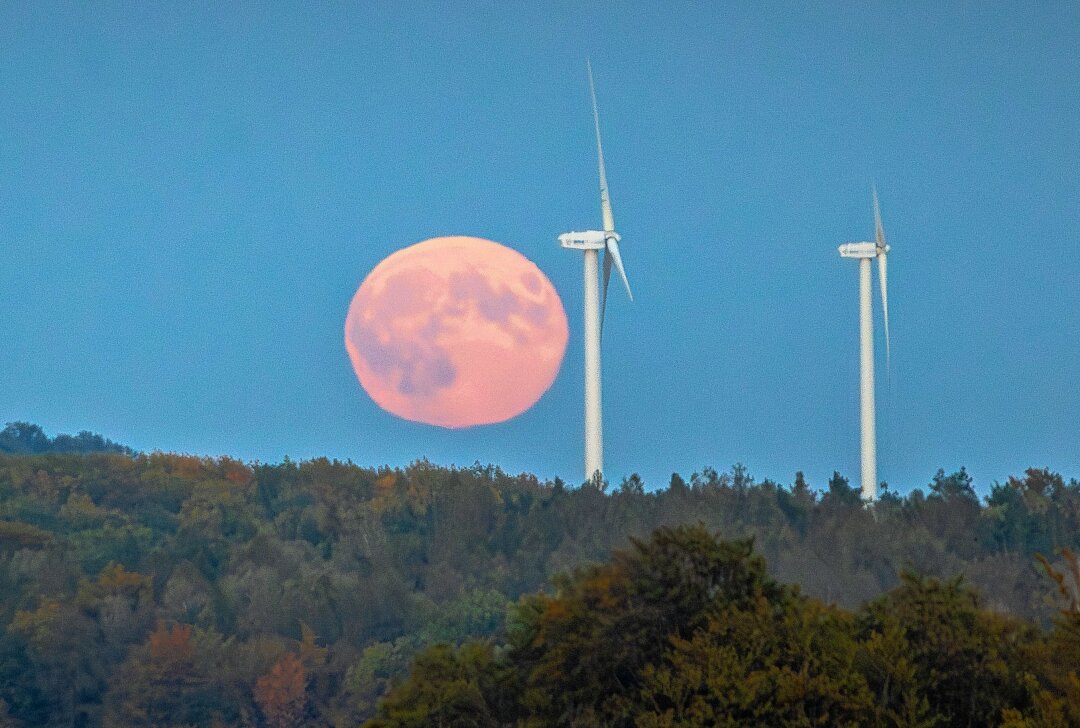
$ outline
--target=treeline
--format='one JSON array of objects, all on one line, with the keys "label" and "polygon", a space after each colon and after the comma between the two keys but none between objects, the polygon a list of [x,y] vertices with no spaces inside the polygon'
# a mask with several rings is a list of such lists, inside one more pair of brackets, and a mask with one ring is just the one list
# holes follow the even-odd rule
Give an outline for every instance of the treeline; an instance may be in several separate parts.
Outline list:
[{"label": "treeline", "polygon": [[88,431],[83,431],[75,435],[60,434],[51,438],[46,434],[40,426],[24,422],[8,423],[0,433],[0,453],[13,454],[78,453],[111,452],[134,454],[131,449]]},{"label": "treeline", "polygon": [[826,604],[852,610],[901,585],[903,571],[946,580],[959,574],[982,595],[982,607],[1043,634],[1056,615],[1055,586],[1034,557],[1042,553],[1060,567],[1059,547],[1076,547],[1080,526],[1080,484],[1040,469],[995,485],[981,502],[965,472],[936,475],[926,487],[902,496],[887,491],[872,511],[861,506],[857,491],[838,475],[818,491],[798,475],[790,486],[755,481],[740,465],[723,474],[709,468],[648,493],[639,477],[575,487],[502,472],[498,467],[441,468],[422,460],[404,469],[370,468],[329,460],[259,464],[167,454],[0,455],[0,726],[352,726],[372,716],[392,681],[405,675],[414,656],[430,644],[456,644],[508,634],[507,606],[551,586],[553,576],[600,562],[664,525],[696,523],[726,539],[751,539],[775,578]]}]

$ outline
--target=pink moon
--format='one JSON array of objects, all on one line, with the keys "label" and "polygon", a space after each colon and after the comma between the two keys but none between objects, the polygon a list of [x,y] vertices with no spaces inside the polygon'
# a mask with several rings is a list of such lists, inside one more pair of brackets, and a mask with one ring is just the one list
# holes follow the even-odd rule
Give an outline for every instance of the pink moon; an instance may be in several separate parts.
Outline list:
[{"label": "pink moon", "polygon": [[379,263],[363,281],[352,300],[345,324],[345,345],[360,384],[380,408],[405,419],[449,428],[462,428],[505,421],[531,408],[552,384],[560,368],[568,337],[567,315],[553,285],[534,263],[508,247],[480,238],[457,236],[433,238],[397,251]]}]

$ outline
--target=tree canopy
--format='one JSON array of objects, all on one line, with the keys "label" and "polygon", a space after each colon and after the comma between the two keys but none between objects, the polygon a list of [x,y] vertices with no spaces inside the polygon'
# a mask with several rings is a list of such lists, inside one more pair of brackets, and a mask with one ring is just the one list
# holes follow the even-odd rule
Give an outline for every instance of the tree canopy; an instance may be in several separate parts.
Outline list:
[{"label": "tree canopy", "polygon": [[899,585],[854,612],[802,595],[798,588],[773,582],[748,541],[722,541],[699,526],[660,527],[647,542],[636,541],[605,564],[581,569],[561,581],[555,594],[524,596],[514,607],[506,630],[494,639],[430,647],[417,656],[406,679],[392,687],[368,728],[404,728],[408,726],[610,726],[618,728],[777,726],[1068,726],[1077,713],[1077,662],[1051,658],[1048,650],[1070,643],[1075,658],[1075,608],[1066,608],[1059,626],[1048,635],[1026,622],[985,609],[975,591],[958,579],[939,580],[905,573]]},{"label": "tree canopy", "polygon": [[[1070,720],[1078,714],[1073,674],[1080,627],[1058,612],[1075,578],[1068,557],[1080,548],[1080,483],[1038,468],[993,486],[984,501],[974,497],[966,473],[939,474],[904,497],[891,490],[869,511],[839,473],[817,491],[798,473],[790,486],[754,480],[744,467],[672,476],[669,488],[650,491],[637,475],[611,489],[606,483],[572,486],[486,466],[444,469],[421,459],[406,468],[372,468],[323,459],[267,464],[110,448],[95,452],[30,452],[40,430],[8,426],[22,450],[0,456],[0,726],[268,725],[355,725],[389,710],[440,701],[449,715],[466,714],[482,700],[490,720],[621,724],[693,725],[692,720],[773,721],[861,721],[869,693],[882,725],[961,724],[966,720]],[[963,649],[981,656],[939,665],[911,622],[935,598],[949,606],[932,635],[966,635]],[[458,676],[454,695],[407,688],[410,669]],[[962,712],[957,687],[977,677],[992,712]],[[747,691],[737,704],[724,702],[730,680],[741,680]],[[758,700],[787,693],[804,697],[766,709]],[[977,652],[1001,640],[1015,647]]]}]

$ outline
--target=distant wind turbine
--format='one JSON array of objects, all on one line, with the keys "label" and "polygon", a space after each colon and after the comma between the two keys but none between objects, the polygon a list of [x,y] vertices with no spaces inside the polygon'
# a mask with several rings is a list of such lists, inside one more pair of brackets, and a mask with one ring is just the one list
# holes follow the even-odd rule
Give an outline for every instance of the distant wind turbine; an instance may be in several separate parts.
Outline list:
[{"label": "distant wind turbine", "polygon": [[[603,476],[603,444],[601,402],[601,367],[600,342],[609,281],[612,267],[616,268],[632,301],[632,295],[619,250],[620,237],[615,231],[603,155],[595,90],[590,62],[587,66],[598,154],[599,177],[603,231],[566,232],[558,237],[561,247],[584,251],[584,338],[585,360],[584,366],[585,394],[585,480]],[[598,255],[599,250],[604,250],[603,277],[603,302],[600,301]]]},{"label": "distant wind turbine", "polygon": [[860,269],[860,391],[861,413],[861,495],[865,502],[875,501],[877,493],[875,401],[871,267],[871,259],[876,258],[878,262],[880,289],[883,309],[887,372],[891,366],[888,315],[887,278],[887,258],[890,248],[886,243],[880,213],[876,188],[872,188],[875,229],[875,240],[871,242],[846,243],[838,247],[842,257],[859,259]]}]

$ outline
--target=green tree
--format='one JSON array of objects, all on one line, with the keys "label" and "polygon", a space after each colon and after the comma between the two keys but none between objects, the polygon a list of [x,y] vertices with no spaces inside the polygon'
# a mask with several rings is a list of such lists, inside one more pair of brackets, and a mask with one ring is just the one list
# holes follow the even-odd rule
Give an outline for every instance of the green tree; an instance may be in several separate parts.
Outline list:
[{"label": "green tree", "polygon": [[[867,678],[886,724],[901,725],[900,717],[917,718],[924,723],[935,719],[947,726],[991,726],[1000,722],[1004,709],[1026,710],[1031,706],[1031,689],[1024,676],[1031,669],[1022,646],[1035,640],[1035,628],[980,608],[979,595],[959,578],[943,581],[917,576],[909,572],[904,574],[900,586],[866,606],[859,614]],[[931,713],[924,710],[923,697]]]},{"label": "green tree", "polygon": [[536,596],[521,603],[511,641],[514,658],[524,671],[527,690],[523,699],[531,714],[550,724],[631,725],[645,666],[658,662],[672,639],[690,640],[697,629],[702,628],[719,605],[748,608],[759,599],[770,601],[783,597],[785,589],[767,577],[763,559],[753,555],[750,541],[720,542],[701,526],[660,527],[648,542],[633,541],[630,551],[616,553],[609,564],[580,571],[574,578],[560,580],[556,597]]},{"label": "green tree", "polygon": [[1036,717],[1039,722],[1049,725],[1071,726],[1080,725],[1080,557],[1070,549],[1062,549],[1060,569],[1044,557],[1039,558],[1047,573],[1055,582],[1062,606],[1053,630],[1044,643],[1036,646],[1038,663],[1036,670],[1042,687],[1036,700]]},{"label": "green tree", "polygon": [[854,667],[856,651],[849,615],[791,592],[771,601],[759,596],[749,605],[724,604],[690,639],[674,637],[662,663],[644,668],[640,707],[635,710],[634,723],[639,728],[693,728],[755,726],[868,726],[873,716],[873,701],[863,677]]},{"label": "green tree", "polygon": [[50,698],[49,717],[44,725],[51,726],[77,725],[98,720],[99,702],[109,673],[100,631],[90,618],[70,602],[44,597],[34,610],[21,610],[16,613],[8,630],[24,643],[33,668],[35,681],[41,694]]},{"label": "green tree", "polygon": [[447,645],[436,645],[418,655],[410,670],[408,678],[387,696],[380,704],[380,717],[364,724],[367,728],[493,728],[500,724],[484,696],[497,678],[494,651],[488,643],[475,642],[456,649]]}]

